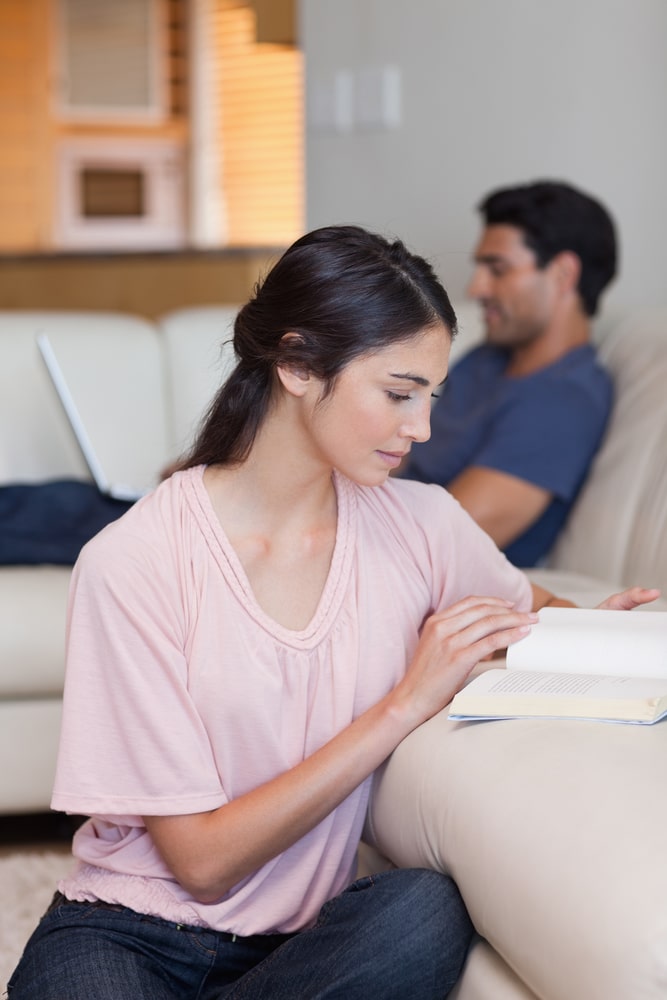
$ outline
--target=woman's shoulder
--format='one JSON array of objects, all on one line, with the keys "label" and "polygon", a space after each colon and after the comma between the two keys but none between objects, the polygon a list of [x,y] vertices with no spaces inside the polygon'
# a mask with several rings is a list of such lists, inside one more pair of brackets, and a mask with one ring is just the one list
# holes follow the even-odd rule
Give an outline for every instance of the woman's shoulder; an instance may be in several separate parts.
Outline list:
[{"label": "woman's shoulder", "polygon": [[436,484],[430,484],[413,480],[390,477],[384,484],[376,487],[360,488],[369,506],[396,512],[398,516],[402,517],[409,513],[419,520],[436,510],[443,511],[452,510],[457,504],[451,495],[442,487]]},{"label": "woman's shoulder", "polygon": [[472,550],[491,543],[488,537],[454,497],[443,486],[392,477],[379,487],[358,487],[360,500],[359,507],[367,529],[373,524],[379,524],[396,539],[401,539],[412,551],[428,553],[430,558],[437,552],[440,557],[455,550]]},{"label": "woman's shoulder", "polygon": [[375,487],[357,487],[361,517],[370,521],[379,522],[396,536],[400,536],[412,543],[418,538],[425,540],[430,547],[434,542],[440,543],[451,534],[452,528],[460,520],[461,508],[455,499],[441,486],[392,477],[383,484]]},{"label": "woman's shoulder", "polygon": [[192,504],[191,495],[197,490],[197,479],[201,480],[202,468],[195,468],[175,473],[138,501],[120,517],[107,525],[83,547],[77,562],[88,566],[100,563],[106,566],[115,564],[120,560],[128,560],[135,563],[160,563],[177,543],[182,531],[185,512]]}]

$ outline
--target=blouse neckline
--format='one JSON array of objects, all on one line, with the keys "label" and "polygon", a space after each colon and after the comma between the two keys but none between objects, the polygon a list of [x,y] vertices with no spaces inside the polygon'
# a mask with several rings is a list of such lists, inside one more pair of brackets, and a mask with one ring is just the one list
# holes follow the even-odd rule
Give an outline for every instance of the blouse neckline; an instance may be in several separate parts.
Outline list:
[{"label": "blouse neckline", "polygon": [[317,606],[309,623],[302,629],[295,630],[282,625],[265,612],[257,601],[244,568],[215,511],[203,480],[205,466],[201,465],[188,470],[184,475],[184,484],[195,517],[226,580],[247,613],[267,632],[285,644],[301,648],[315,646],[329,630],[339,611],[346,589],[345,584],[349,575],[354,548],[353,542],[356,504],[353,483],[334,470],[333,479],[337,502],[337,520],[335,542],[328,574]]}]

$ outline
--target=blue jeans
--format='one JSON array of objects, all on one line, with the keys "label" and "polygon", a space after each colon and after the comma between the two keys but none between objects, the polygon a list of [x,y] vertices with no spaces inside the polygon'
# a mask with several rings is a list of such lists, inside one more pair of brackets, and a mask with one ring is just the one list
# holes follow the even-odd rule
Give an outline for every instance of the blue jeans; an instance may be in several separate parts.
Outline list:
[{"label": "blue jeans", "polygon": [[127,908],[104,903],[72,903],[58,893],[28,943],[23,956],[8,985],[8,1000],[215,1000],[398,1000],[443,1000],[460,974],[472,933],[471,923],[454,882],[445,875],[425,869],[398,869],[360,879],[322,907],[315,926],[293,935],[259,935],[245,938],[141,915]]}]

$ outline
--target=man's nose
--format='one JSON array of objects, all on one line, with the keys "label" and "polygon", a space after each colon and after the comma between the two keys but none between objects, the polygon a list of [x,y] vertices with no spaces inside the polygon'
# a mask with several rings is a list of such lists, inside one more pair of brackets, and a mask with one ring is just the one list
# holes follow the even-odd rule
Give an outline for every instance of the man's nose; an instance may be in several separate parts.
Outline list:
[{"label": "man's nose", "polygon": [[477,299],[488,297],[489,291],[489,284],[488,277],[482,267],[476,266],[467,288],[467,294],[470,298]]}]

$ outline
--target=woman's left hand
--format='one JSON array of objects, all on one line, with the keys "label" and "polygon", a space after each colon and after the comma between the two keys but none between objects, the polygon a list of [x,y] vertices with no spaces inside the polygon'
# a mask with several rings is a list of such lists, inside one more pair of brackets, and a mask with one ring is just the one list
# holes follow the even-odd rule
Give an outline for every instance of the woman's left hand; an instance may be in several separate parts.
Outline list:
[{"label": "woman's left hand", "polygon": [[657,599],[660,595],[660,591],[654,588],[652,589],[635,586],[620,593],[614,594],[598,605],[598,609],[607,610],[631,610],[637,607],[651,602]]}]

